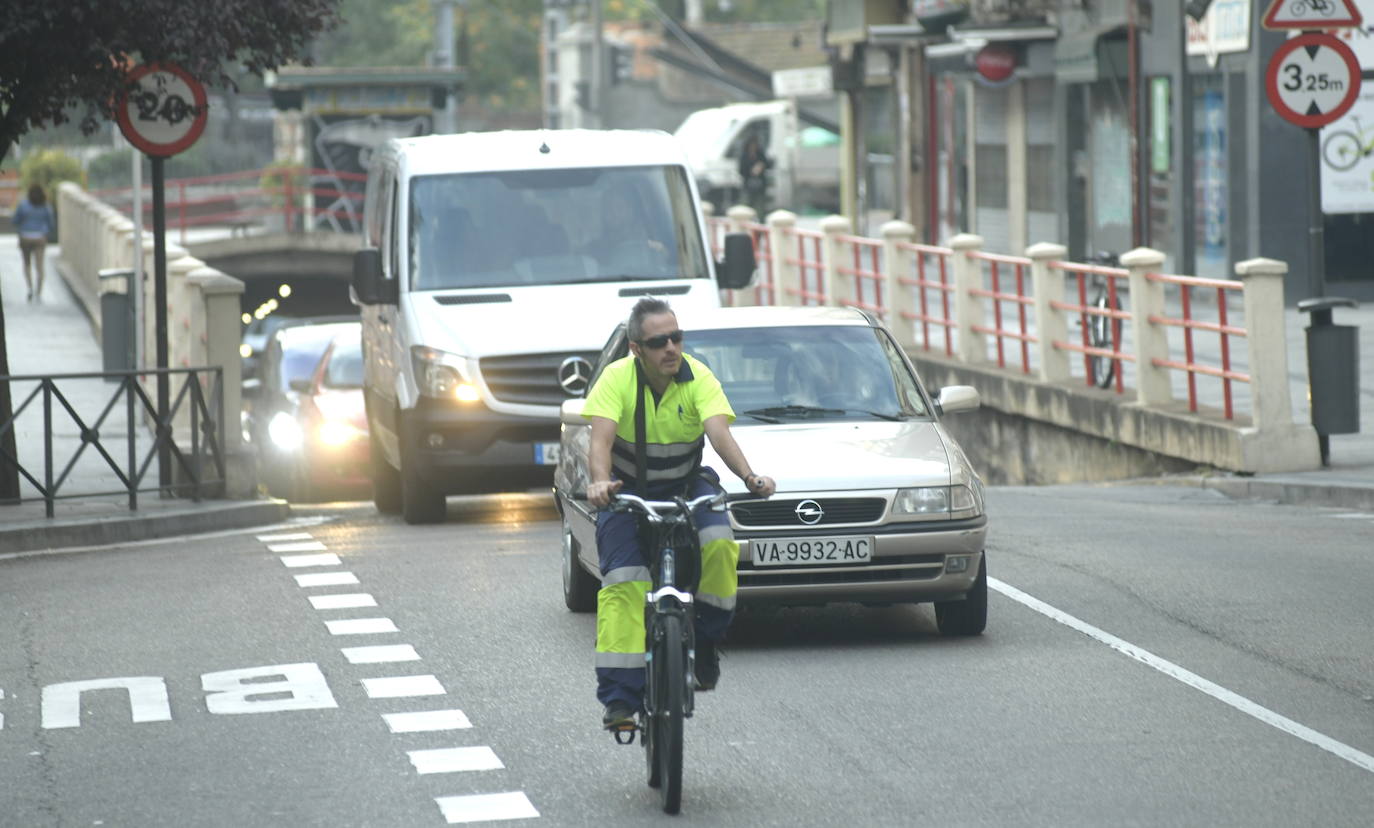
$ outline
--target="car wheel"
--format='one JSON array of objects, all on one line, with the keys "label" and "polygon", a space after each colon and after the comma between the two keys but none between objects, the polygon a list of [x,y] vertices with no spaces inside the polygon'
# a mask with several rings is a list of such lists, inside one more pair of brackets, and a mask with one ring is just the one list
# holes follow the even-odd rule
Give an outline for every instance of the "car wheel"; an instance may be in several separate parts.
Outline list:
[{"label": "car wheel", "polygon": [[980,561],[978,573],[973,585],[963,600],[942,602],[935,602],[935,612],[938,629],[943,635],[958,636],[969,636],[982,634],[986,626],[987,614],[987,590],[986,553]]},{"label": "car wheel", "polygon": [[601,584],[587,572],[578,561],[580,547],[573,535],[565,513],[562,523],[562,577],[564,600],[568,609],[574,612],[583,613],[595,611],[597,607],[597,594]]},{"label": "car wheel", "polygon": [[369,439],[369,451],[374,503],[379,512],[386,514],[395,514],[401,512],[401,483],[399,474],[386,460],[376,439]]},{"label": "car wheel", "polygon": [[442,522],[446,516],[446,497],[444,491],[425,479],[419,472],[418,465],[409,455],[407,448],[408,437],[402,432],[402,441],[400,478],[401,502],[401,510],[404,520],[410,524],[428,524]]}]

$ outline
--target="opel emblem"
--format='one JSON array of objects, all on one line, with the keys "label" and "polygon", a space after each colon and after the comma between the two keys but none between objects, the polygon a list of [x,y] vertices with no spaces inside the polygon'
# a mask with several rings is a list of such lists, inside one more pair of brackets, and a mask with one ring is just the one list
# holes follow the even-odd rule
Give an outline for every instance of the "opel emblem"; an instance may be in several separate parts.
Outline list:
[{"label": "opel emblem", "polygon": [[568,395],[575,397],[585,393],[592,373],[592,366],[588,360],[580,356],[572,356],[563,360],[558,369],[557,376],[559,384]]},{"label": "opel emblem", "polygon": [[813,525],[819,522],[824,516],[824,512],[818,501],[808,499],[802,501],[795,507],[794,512],[799,520],[803,523],[809,525]]}]

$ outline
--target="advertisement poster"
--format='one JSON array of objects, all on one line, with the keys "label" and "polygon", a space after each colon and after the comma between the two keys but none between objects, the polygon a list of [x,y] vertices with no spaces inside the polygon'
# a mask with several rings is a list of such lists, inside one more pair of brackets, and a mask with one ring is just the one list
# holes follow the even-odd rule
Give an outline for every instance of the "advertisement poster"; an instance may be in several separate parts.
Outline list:
[{"label": "advertisement poster", "polygon": [[1355,104],[1347,115],[1320,130],[1321,166],[1321,195],[1323,212],[1327,214],[1358,213],[1374,212],[1374,82],[1366,81]]},{"label": "advertisement poster", "polygon": [[1215,66],[1220,54],[1243,52],[1248,51],[1251,25],[1251,0],[1214,0],[1201,20],[1196,22],[1190,17],[1185,17],[1188,35],[1186,50],[1188,55],[1205,56],[1210,66]]},{"label": "advertisement poster", "polygon": [[1227,155],[1225,98],[1220,89],[1206,89],[1199,99],[1201,115],[1195,122],[1197,145],[1195,183],[1197,191],[1197,205],[1196,220],[1199,226],[1198,238],[1197,275],[1207,277],[1225,277],[1227,273]]}]

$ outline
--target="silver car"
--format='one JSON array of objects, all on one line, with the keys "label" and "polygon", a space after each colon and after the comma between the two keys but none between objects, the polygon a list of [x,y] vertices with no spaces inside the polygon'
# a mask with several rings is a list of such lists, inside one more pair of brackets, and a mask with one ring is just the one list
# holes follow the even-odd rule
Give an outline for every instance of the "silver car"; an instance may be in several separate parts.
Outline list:
[{"label": "silver car", "polygon": [[[775,478],[779,490],[770,500],[735,504],[730,519],[740,547],[739,602],[789,604],[934,602],[938,627],[946,634],[977,635],[985,628],[987,596],[984,544],[987,528],[983,483],[939,417],[979,407],[977,392],[968,386],[947,386],[932,398],[888,330],[875,317],[856,309],[766,307],[692,311],[682,349],[708,366],[719,379],[737,416],[732,432],[754,469]],[[581,415],[583,399],[563,402],[560,456],[555,476],[555,493],[563,527],[562,567],[565,603],[574,611],[594,611],[599,578],[595,540],[595,512],[571,495],[587,487],[590,427]],[[629,352],[623,323],[608,340],[594,369],[593,384],[604,366]],[[720,472],[727,491],[745,490],[707,445],[703,463]]]}]

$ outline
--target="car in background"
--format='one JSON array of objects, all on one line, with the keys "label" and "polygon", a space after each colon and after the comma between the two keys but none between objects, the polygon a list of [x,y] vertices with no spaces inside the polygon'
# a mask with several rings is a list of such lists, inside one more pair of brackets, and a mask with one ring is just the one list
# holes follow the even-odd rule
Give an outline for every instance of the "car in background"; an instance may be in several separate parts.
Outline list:
[{"label": "car in background", "polygon": [[[940,418],[979,407],[976,389],[952,385],[931,396],[890,332],[874,316],[854,308],[767,308],[697,309],[681,319],[688,329],[681,347],[716,374],[737,416],[732,432],[754,469],[777,480],[777,493],[769,500],[740,502],[731,511],[731,526],[741,547],[738,565],[739,602],[797,605],[855,602],[873,605],[933,602],[939,630],[952,635],[981,634],[986,623],[987,583],[984,544],[988,525],[983,483]],[[587,488],[590,426],[581,415],[584,399],[564,402],[555,495],[563,526],[562,572],[565,604],[576,612],[594,610],[599,582],[593,510],[573,495]],[[607,364],[629,353],[624,323],[614,331],[595,367],[592,387]],[[744,492],[744,488],[707,444],[702,463],[720,472],[727,491]]]},{"label": "car in background", "polygon": [[260,318],[252,318],[243,331],[241,339],[241,376],[245,380],[258,378],[263,354],[273,334],[281,327],[299,321],[291,317],[273,314]]},{"label": "car in background", "polygon": [[323,495],[348,492],[366,496],[370,487],[367,425],[362,394],[361,326],[357,320],[342,322],[301,322],[282,326],[272,337],[263,356],[261,384],[252,400],[251,441],[256,448],[260,477],[270,493],[294,501],[315,499]]}]

